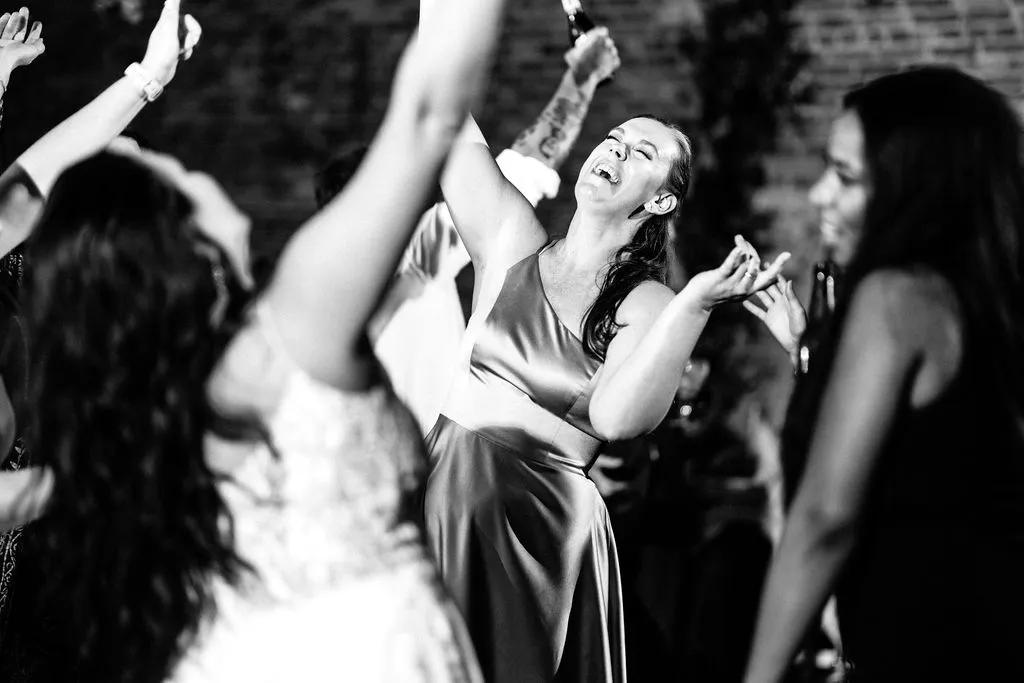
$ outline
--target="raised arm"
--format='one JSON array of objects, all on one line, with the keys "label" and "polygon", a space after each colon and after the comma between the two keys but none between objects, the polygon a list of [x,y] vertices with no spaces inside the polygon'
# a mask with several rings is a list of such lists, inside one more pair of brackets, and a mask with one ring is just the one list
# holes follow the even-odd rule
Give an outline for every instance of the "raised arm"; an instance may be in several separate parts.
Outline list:
[{"label": "raised arm", "polygon": [[435,186],[442,166],[470,106],[482,92],[500,22],[503,0],[446,0],[438,8],[437,21],[444,30],[424,31],[407,51],[399,68],[385,119],[357,173],[343,191],[299,231],[286,248],[266,296],[284,342],[298,362],[313,376],[341,388],[362,388],[371,381],[372,355],[365,341],[365,327],[407,243],[423,203]]},{"label": "raised arm", "polygon": [[[65,168],[101,150],[126,128],[142,110],[147,101],[138,81],[125,75],[95,99],[56,127],[25,151],[0,179],[0,256],[7,253],[27,237],[36,214],[41,207],[38,195],[45,196],[55,180]],[[200,35],[199,25],[190,17],[185,18],[188,30],[184,46],[179,41],[179,16],[180,0],[167,0],[160,18],[151,34],[145,56],[141,64],[143,71],[163,87],[173,79],[180,55],[188,58]],[[12,206],[9,211],[6,205],[10,202]]]},{"label": "raised arm", "polygon": [[618,51],[606,28],[602,27],[592,30],[574,47],[566,53],[565,58],[568,67],[555,93],[535,122],[518,136],[511,149],[519,154],[538,160],[553,169],[558,169],[564,162],[577,139],[599,83],[613,75],[620,65]]},{"label": "raised arm", "polygon": [[[518,190],[534,208],[544,198],[551,198],[556,194],[560,181],[557,171],[576,142],[598,83],[613,74],[620,64],[617,50],[606,29],[599,28],[589,32],[588,37],[566,53],[565,58],[568,67],[555,93],[535,121],[518,136],[512,147],[499,154],[495,161],[502,176]],[[433,207],[424,215],[403,259],[400,270],[415,269],[430,279],[443,270],[453,275],[465,264],[461,259],[469,258],[446,204],[442,203]],[[449,260],[453,261],[453,267],[444,268]]]},{"label": "raised arm", "polygon": [[722,303],[744,298],[768,286],[774,281],[789,255],[783,253],[768,269],[761,271],[755,250],[738,236],[737,245],[719,268],[695,275],[681,292],[673,296],[671,289],[656,283],[645,283],[634,289],[618,308],[617,321],[621,326],[609,345],[604,363],[595,378],[596,384],[590,407],[591,422],[603,439],[611,441],[629,438],[651,431],[661,422],[670,407],[685,366],[714,307]]},{"label": "raised arm", "polygon": [[873,274],[858,286],[845,324],[811,444],[807,469],[799,488],[766,583],[752,653],[745,680],[749,683],[773,683],[781,680],[806,630],[820,613],[853,546],[857,524],[876,461],[920,357],[920,346],[899,319],[907,315],[893,307],[893,284],[887,274]]}]

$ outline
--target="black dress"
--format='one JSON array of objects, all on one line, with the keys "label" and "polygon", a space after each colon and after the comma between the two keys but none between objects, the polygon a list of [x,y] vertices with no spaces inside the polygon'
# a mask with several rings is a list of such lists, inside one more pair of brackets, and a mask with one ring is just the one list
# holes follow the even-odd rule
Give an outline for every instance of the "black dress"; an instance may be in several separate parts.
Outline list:
[{"label": "black dress", "polygon": [[1024,448],[998,416],[999,404],[966,356],[956,379],[937,400],[920,409],[905,408],[896,419],[873,476],[855,549],[840,579],[837,594],[840,626],[846,659],[852,663],[851,681],[1024,681],[1024,491]]}]

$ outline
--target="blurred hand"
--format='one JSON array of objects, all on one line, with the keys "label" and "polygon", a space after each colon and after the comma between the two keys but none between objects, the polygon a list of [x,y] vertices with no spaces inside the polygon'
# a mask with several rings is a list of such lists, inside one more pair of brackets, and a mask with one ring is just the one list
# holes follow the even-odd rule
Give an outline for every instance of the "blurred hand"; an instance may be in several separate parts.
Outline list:
[{"label": "blurred hand", "polygon": [[184,38],[180,37],[179,26],[182,22],[180,15],[180,0],[166,0],[161,15],[150,36],[146,52],[141,65],[165,87],[173,78],[180,58],[189,59],[201,36],[201,25],[190,15],[185,15],[183,22],[185,33]]},{"label": "blurred hand", "polygon": [[611,77],[617,70],[621,64],[617,48],[610,36],[608,29],[604,27],[597,27],[586,33],[578,44],[565,53],[564,57],[577,85],[583,85],[592,80],[595,85]]},{"label": "blurred hand", "polygon": [[743,307],[760,319],[783,348],[792,355],[796,352],[799,341],[807,326],[807,320],[805,310],[793,292],[793,284],[780,275],[776,282],[763,291],[754,294],[764,307],[764,309],[749,300],[743,302]]},{"label": "blurred hand", "polygon": [[31,25],[30,30],[29,12],[28,8],[24,7],[14,14],[6,13],[0,16],[0,78],[5,86],[12,71],[19,67],[29,65],[45,51],[45,45],[41,36],[43,25],[38,21]]},{"label": "blurred hand", "polygon": [[760,258],[751,244],[738,235],[734,238],[736,246],[718,268],[694,275],[678,296],[692,297],[704,311],[709,311],[723,303],[745,299],[751,295],[767,288],[776,281],[782,268],[791,256],[788,252],[784,252],[769,266],[762,271]]}]

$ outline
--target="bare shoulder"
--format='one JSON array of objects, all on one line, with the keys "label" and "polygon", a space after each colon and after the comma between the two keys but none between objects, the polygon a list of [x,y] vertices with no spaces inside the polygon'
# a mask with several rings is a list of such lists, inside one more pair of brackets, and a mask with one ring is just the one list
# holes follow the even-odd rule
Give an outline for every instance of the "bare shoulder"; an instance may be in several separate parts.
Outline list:
[{"label": "bare shoulder", "polygon": [[896,341],[922,350],[935,345],[958,345],[961,335],[961,306],[955,290],[949,281],[936,271],[925,268],[907,269],[880,269],[869,274],[858,284],[851,303],[851,318],[863,320],[876,319],[881,322]]},{"label": "bare shoulder", "polygon": [[641,283],[631,290],[626,296],[619,307],[616,318],[618,324],[625,326],[657,317],[669,304],[675,296],[675,292],[667,286],[654,280],[649,280]]}]

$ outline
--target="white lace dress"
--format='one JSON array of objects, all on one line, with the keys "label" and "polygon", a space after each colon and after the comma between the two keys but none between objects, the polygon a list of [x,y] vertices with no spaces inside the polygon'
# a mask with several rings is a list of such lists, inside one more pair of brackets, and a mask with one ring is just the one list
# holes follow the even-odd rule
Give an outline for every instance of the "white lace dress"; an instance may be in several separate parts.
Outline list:
[{"label": "white lace dress", "polygon": [[[259,396],[272,447],[251,452],[233,471],[233,481],[222,489],[234,516],[238,550],[257,572],[240,590],[218,585],[218,612],[176,671],[175,683],[246,683],[343,681],[418,683],[480,681],[480,675],[460,618],[441,587],[418,526],[412,520],[426,465],[414,419],[385,386],[362,393],[344,392],[312,380],[287,358],[264,308],[257,308],[255,319],[213,379],[213,393]],[[241,367],[248,367],[248,380],[238,382]]]}]

